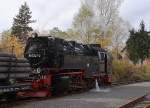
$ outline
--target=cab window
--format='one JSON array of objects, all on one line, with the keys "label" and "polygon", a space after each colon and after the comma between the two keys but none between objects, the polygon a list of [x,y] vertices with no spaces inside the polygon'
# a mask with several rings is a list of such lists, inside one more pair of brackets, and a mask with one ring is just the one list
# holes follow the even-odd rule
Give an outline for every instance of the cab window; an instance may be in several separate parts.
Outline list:
[{"label": "cab window", "polygon": [[98,52],[99,60],[104,61],[105,59],[106,54],[103,52]]}]

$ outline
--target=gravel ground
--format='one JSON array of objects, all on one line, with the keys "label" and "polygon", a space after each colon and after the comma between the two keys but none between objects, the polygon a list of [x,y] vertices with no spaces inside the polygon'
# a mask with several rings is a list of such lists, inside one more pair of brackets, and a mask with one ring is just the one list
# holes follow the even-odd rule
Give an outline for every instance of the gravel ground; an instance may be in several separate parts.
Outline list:
[{"label": "gravel ground", "polygon": [[13,105],[7,105],[9,106],[5,108],[85,108],[117,108],[121,105],[126,103],[134,99],[147,93],[150,93],[150,82],[145,82],[143,83],[139,83],[122,86],[114,87],[110,88],[106,90],[102,90],[101,92],[97,92],[91,91],[80,94],[76,94],[68,96],[52,99],[38,101],[18,103],[18,104],[11,106]]}]

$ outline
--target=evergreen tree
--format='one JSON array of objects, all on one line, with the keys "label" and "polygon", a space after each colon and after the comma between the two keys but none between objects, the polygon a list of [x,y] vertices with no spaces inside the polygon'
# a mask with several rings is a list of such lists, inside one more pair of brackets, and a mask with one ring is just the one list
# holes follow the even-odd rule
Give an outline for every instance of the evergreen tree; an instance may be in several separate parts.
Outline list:
[{"label": "evergreen tree", "polygon": [[143,21],[142,21],[140,25],[140,29],[138,31],[132,30],[130,32],[130,36],[127,42],[126,43],[126,48],[129,55],[129,58],[135,63],[141,62],[139,63],[143,64],[143,61],[147,58],[149,57],[149,50],[150,48],[149,41],[150,43],[149,34],[145,29],[145,25]]},{"label": "evergreen tree", "polygon": [[134,64],[138,62],[138,58],[136,50],[137,45],[136,47],[136,34],[134,29],[133,28],[130,32],[130,36],[126,43],[126,47],[128,54],[130,60],[133,61]]},{"label": "evergreen tree", "polygon": [[31,20],[31,16],[32,18],[31,13],[32,13],[29,8],[26,2],[22,5],[21,6],[20,10],[19,8],[19,13],[14,19],[12,29],[11,34],[17,37],[22,41],[25,42],[28,36],[28,32],[32,31],[33,30],[32,27],[29,26],[29,24],[34,22],[35,21]]}]

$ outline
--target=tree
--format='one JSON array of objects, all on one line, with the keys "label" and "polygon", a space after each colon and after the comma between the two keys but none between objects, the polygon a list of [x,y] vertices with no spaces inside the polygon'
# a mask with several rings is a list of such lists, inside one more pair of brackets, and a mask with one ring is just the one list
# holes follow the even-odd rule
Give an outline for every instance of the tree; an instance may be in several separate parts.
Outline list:
[{"label": "tree", "polygon": [[113,31],[113,35],[111,39],[112,39],[111,44],[112,44],[112,48],[114,49],[111,49],[115,51],[113,51],[114,53],[114,58],[118,59],[119,57],[119,53],[121,53],[121,51],[125,46],[126,41],[130,33],[129,34],[129,29],[130,25],[128,24],[129,23],[124,21],[120,18],[116,19],[118,21],[115,21],[112,25],[111,30]]},{"label": "tree", "polygon": [[64,31],[60,30],[58,27],[55,27],[49,31],[49,33],[51,36],[58,37],[63,39],[67,39],[68,38],[68,34]]},{"label": "tree", "polygon": [[22,44],[23,43],[19,41],[21,40],[17,38],[18,37],[12,36],[8,35],[10,36],[4,36],[6,37],[2,38],[0,45],[0,51],[11,53],[13,53],[18,57],[23,57],[24,47],[26,45]]},{"label": "tree", "polygon": [[[117,41],[123,37],[124,36],[129,36],[124,34],[128,34],[127,26],[123,20],[119,17],[119,12],[118,12],[120,4],[121,4],[121,0],[82,0],[82,4],[80,9],[78,13],[74,18],[73,26],[73,30],[78,33],[81,41],[85,43],[100,43],[103,47],[107,47],[115,43],[114,41],[116,41],[115,38],[117,38],[117,40]],[[117,43],[123,43],[122,40]],[[119,24],[120,26],[118,26]],[[116,36],[117,33],[117,37]],[[119,44],[118,46],[120,46]],[[121,27],[121,30],[120,28]]]},{"label": "tree", "polygon": [[18,57],[23,57],[24,47],[25,46],[20,40],[18,37],[14,36],[11,35],[11,29],[9,29],[2,32],[2,38],[0,42],[0,51],[5,52],[12,53],[16,55]]},{"label": "tree", "polygon": [[81,8],[80,8],[79,12],[74,18],[73,27],[75,28],[72,28],[76,31],[74,32],[78,32],[79,35],[78,39],[82,40],[81,41],[81,42],[86,43],[92,43],[93,40],[91,39],[95,38],[92,36],[96,34],[95,32],[99,32],[98,28],[96,26],[93,22],[93,15],[92,11],[86,4],[82,4]]},{"label": "tree", "polygon": [[12,28],[11,35],[18,37],[21,41],[25,42],[27,39],[28,33],[33,30],[32,27],[29,26],[29,24],[35,22],[32,20],[31,19],[32,16],[31,15],[32,13],[29,8],[26,2],[22,5],[21,6],[20,10],[19,8],[19,13],[14,19]]},{"label": "tree", "polygon": [[136,49],[137,51],[136,47],[137,48],[136,44],[137,44],[136,40],[137,42],[135,30],[133,29],[131,30],[130,31],[130,36],[126,43],[126,49],[128,53],[129,58],[132,62],[133,61],[134,65],[135,64],[138,62],[138,55]]},{"label": "tree", "polygon": [[138,63],[139,61],[142,65],[143,63],[143,61],[147,58],[149,57],[149,52],[150,46],[149,44],[150,40],[149,36],[149,32],[145,30],[145,25],[143,21],[140,24],[140,29],[138,31],[132,30],[130,32],[130,36],[126,43],[126,47],[130,60],[132,60],[134,64]]},{"label": "tree", "polygon": [[6,38],[7,36],[11,36],[11,30],[9,28],[8,30],[4,30],[2,33],[2,39]]},{"label": "tree", "polygon": [[[122,2],[122,0],[94,0],[93,3],[94,4],[93,7],[94,18],[96,23],[99,27],[101,30],[101,34],[99,35],[99,39],[100,43],[105,43],[108,47],[108,45],[113,47],[116,51],[116,54],[118,54],[119,48],[124,44],[123,41],[125,41],[125,37],[129,36],[128,35],[128,26],[127,22],[126,22],[120,17],[119,16],[119,11],[118,11],[120,6]],[[93,0],[87,0],[87,2],[89,1],[91,2]],[[88,3],[90,4],[92,3]],[[109,40],[109,44],[108,42]]]},{"label": "tree", "polygon": [[99,20],[96,20],[99,22],[100,26],[101,26],[105,29],[106,28],[113,23],[118,16],[119,16],[118,13],[119,6],[121,5],[121,0],[94,0],[94,6],[93,8],[95,9],[93,9],[95,17]]}]

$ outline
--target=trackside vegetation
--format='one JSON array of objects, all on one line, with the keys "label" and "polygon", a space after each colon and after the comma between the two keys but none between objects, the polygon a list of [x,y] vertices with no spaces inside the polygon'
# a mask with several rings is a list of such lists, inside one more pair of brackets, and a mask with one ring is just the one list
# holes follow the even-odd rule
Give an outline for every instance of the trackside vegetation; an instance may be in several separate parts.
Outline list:
[{"label": "trackside vegetation", "polygon": [[113,60],[113,82],[120,83],[120,82],[123,83],[140,82],[138,81],[150,81],[150,63],[148,63],[144,65],[140,66],[142,65],[135,65],[130,62],[127,60]]}]

